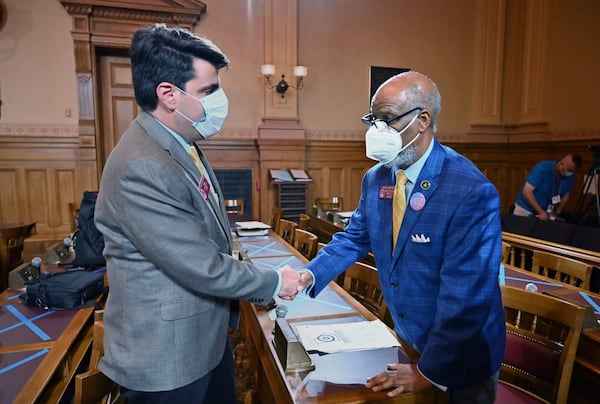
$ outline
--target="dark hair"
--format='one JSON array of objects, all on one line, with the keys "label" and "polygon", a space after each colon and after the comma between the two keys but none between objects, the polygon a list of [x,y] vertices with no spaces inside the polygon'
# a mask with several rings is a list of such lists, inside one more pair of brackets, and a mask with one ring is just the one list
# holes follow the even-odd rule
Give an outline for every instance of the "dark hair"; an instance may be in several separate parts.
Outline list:
[{"label": "dark hair", "polygon": [[139,29],[133,34],[130,53],[133,83],[136,101],[144,111],[154,111],[159,103],[156,93],[156,86],[162,82],[168,82],[182,89],[189,80],[195,78],[195,71],[193,67],[193,58],[200,58],[212,64],[217,70],[229,65],[229,60],[217,46],[209,40],[195,35],[188,30],[177,27],[168,27],[164,24],[155,24],[155,25]]},{"label": "dark hair", "polygon": [[571,154],[571,158],[577,170],[578,169],[579,169],[582,164],[582,159],[580,155],[578,154]]}]

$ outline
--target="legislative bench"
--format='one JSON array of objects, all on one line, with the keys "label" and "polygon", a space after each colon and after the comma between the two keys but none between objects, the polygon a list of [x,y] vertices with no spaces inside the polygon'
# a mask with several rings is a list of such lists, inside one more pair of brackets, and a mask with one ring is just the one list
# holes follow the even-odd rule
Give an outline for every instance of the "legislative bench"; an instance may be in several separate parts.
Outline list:
[{"label": "legislative bench", "polygon": [[[333,282],[313,300],[301,294],[294,301],[276,300],[276,307],[264,307],[242,302],[241,327],[255,373],[255,387],[254,396],[259,403],[327,403],[358,402],[447,403],[447,394],[433,387],[421,392],[408,392],[393,398],[388,398],[384,392],[374,392],[364,387],[367,377],[385,370],[387,363],[400,362],[409,363],[415,360],[408,357],[402,348],[386,348],[363,351],[325,354],[317,353],[308,353],[304,363],[295,357],[298,348],[296,340],[298,328],[306,325],[346,323],[376,320],[375,316],[335,283]],[[271,233],[267,236],[239,238],[243,257],[258,267],[276,269],[286,264],[300,269],[306,261],[301,255],[276,234]],[[289,324],[288,339],[282,343],[290,349],[289,356],[281,353],[281,330],[277,329],[281,320],[277,315],[282,309],[285,315],[282,328]]]},{"label": "legislative bench", "polygon": [[[92,341],[92,321],[95,307],[88,307],[70,310],[46,310],[36,307],[24,305],[19,297],[24,291],[7,289],[0,294],[0,404],[17,403],[57,403],[72,395],[72,382],[77,372],[86,366],[86,361]],[[65,271],[55,265],[44,265],[43,270],[50,272]],[[106,271],[102,267],[96,271]]]}]

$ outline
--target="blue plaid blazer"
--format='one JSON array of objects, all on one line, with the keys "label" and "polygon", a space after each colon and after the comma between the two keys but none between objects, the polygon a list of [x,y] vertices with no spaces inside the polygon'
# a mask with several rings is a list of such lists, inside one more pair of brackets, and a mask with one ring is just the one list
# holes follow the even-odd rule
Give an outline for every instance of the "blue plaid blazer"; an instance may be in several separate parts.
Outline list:
[{"label": "blue plaid blazer", "polygon": [[394,186],[395,179],[392,171],[379,164],[371,168],[363,177],[361,198],[346,230],[335,234],[332,241],[306,266],[315,274],[315,284],[310,293],[314,297],[333,279],[355,261],[363,257],[371,250],[374,254],[384,297],[392,314],[397,334],[422,354],[417,365],[425,376],[436,383],[450,388],[461,389],[475,385],[499,370],[505,346],[505,323],[498,278],[501,255],[501,231],[498,194],[495,188],[471,161],[434,139],[434,147],[414,186],[401,227],[396,248],[392,252],[392,199],[383,192]]}]

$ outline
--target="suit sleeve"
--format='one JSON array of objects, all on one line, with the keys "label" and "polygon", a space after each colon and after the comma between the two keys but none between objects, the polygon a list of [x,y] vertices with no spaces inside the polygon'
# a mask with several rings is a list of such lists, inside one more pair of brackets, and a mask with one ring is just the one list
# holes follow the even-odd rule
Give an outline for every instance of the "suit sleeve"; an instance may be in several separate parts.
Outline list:
[{"label": "suit sleeve", "polygon": [[363,178],[361,198],[358,206],[352,216],[349,224],[344,231],[341,231],[334,234],[330,243],[319,251],[316,257],[307,264],[306,268],[310,270],[314,278],[314,284],[309,293],[311,297],[315,297],[338,275],[344,271],[356,261],[366,256],[370,249],[370,240],[365,221],[365,204],[363,198],[367,194],[365,190],[368,174]]},{"label": "suit sleeve", "polygon": [[166,164],[158,159],[139,159],[130,163],[120,177],[117,194],[113,199],[118,206],[113,207],[119,216],[121,231],[140,253],[139,259],[147,259],[175,282],[197,293],[226,298],[269,302],[275,291],[278,283],[278,273],[270,270],[260,270],[249,264],[236,260],[228,254],[224,253],[222,245],[228,242],[210,208],[193,193],[198,192],[175,166]]}]

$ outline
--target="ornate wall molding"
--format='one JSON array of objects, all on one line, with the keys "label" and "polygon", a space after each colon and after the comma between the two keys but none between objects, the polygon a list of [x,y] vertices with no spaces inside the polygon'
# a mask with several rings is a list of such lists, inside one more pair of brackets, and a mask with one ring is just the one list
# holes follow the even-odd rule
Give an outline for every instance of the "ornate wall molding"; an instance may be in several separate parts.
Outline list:
[{"label": "ornate wall molding", "polygon": [[364,142],[365,137],[365,131],[306,131],[306,138],[310,140],[328,140],[359,141]]},{"label": "ornate wall molding", "polygon": [[154,2],[142,2],[138,5],[130,1],[126,1],[114,0],[110,1],[88,0],[74,0],[72,1],[61,1],[66,11],[71,15],[86,15],[92,18],[97,18],[113,20],[128,20],[142,22],[163,22],[167,23],[193,26],[206,11],[206,5],[200,1],[194,0],[179,0],[176,2],[165,0],[161,0]]},{"label": "ornate wall molding", "polygon": [[15,136],[22,136],[60,138],[70,138],[79,136],[79,129],[78,125],[62,125],[40,124],[0,124],[0,137]]}]

